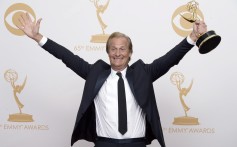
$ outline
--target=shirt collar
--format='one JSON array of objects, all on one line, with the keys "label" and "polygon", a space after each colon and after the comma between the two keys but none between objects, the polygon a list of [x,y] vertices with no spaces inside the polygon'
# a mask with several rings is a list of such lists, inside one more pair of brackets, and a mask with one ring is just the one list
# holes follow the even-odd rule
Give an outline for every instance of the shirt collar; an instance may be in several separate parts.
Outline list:
[{"label": "shirt collar", "polygon": [[[127,66],[126,68],[121,71],[120,71],[122,75],[122,77],[125,77],[126,76]],[[116,71],[111,68],[111,74],[113,77],[118,75],[115,74],[119,71]]]}]

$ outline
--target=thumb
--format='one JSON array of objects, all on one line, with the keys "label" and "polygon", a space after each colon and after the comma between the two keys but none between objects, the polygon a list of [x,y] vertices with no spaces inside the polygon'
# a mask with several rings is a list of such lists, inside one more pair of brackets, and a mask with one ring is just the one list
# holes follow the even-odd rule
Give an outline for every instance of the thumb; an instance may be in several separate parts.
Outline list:
[{"label": "thumb", "polygon": [[36,25],[38,29],[40,26],[40,24],[42,20],[42,18],[41,18],[39,20],[38,18]]}]

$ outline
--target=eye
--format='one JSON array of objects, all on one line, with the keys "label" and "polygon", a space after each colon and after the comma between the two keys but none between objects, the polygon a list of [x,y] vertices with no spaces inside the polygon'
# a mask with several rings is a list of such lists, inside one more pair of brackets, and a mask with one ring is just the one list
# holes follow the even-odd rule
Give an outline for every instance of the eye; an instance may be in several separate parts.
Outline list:
[{"label": "eye", "polygon": [[[187,11],[187,9],[186,5],[179,7],[174,13],[172,17],[172,24],[173,28],[177,34],[183,37],[185,37],[189,34],[191,33],[193,27],[193,23],[190,22],[184,19],[183,17],[188,18],[188,19],[192,17],[192,14],[191,13]],[[202,20],[203,20],[203,16],[201,12],[202,11],[197,10],[197,19]]]},{"label": "eye", "polygon": [[111,53],[115,52],[116,48],[111,47],[109,50]]},{"label": "eye", "polygon": [[24,35],[24,34],[21,30],[16,27],[16,25],[20,25],[20,21],[19,23],[18,19],[23,13],[28,12],[30,16],[34,22],[36,21],[36,17],[34,12],[32,8],[27,5],[23,3],[18,3],[11,5],[6,11],[4,17],[4,22],[6,27],[12,34],[20,36]]}]

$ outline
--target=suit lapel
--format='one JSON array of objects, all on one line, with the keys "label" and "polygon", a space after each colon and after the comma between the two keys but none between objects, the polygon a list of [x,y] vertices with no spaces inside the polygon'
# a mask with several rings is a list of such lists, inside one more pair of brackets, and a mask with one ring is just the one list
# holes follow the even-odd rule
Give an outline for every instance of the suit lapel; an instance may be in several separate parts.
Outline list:
[{"label": "suit lapel", "polygon": [[136,98],[134,90],[133,81],[133,70],[129,67],[127,68],[126,77],[127,79],[131,90],[135,98]]},{"label": "suit lapel", "polygon": [[100,89],[107,78],[111,72],[111,69],[107,69],[109,70],[106,70],[99,75],[96,82],[94,90],[94,95],[97,95]]}]

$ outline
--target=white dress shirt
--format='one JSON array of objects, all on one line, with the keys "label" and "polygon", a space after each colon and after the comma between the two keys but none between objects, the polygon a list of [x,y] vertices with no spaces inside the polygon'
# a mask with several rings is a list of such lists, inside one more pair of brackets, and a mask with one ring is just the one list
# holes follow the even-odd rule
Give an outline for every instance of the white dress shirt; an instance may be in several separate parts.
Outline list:
[{"label": "white dress shirt", "polygon": [[116,74],[117,72],[112,69],[111,68],[111,73],[108,77],[105,82],[102,86],[95,99],[94,98],[94,102],[96,110],[96,127],[97,135],[103,137],[119,139],[130,138],[134,138],[145,137],[145,128],[146,126],[145,115],[140,107],[137,103],[131,91],[130,87],[126,78],[126,72],[127,68],[122,71],[121,71],[124,82],[126,95],[127,115],[127,125],[128,129],[126,133],[123,135],[118,131],[118,97],[117,90],[118,92],[117,83],[119,78]]}]

